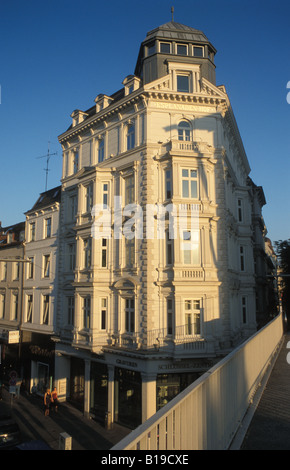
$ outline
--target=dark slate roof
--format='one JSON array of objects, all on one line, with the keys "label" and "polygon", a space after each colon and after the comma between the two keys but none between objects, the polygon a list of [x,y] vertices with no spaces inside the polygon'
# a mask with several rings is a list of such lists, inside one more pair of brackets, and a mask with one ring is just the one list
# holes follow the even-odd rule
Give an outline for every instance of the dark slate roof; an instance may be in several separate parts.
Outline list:
[{"label": "dark slate roof", "polygon": [[40,195],[38,199],[32,208],[28,211],[25,213],[32,211],[38,210],[45,207],[55,203],[56,202],[60,202],[61,198],[61,186],[58,186],[42,193]]},{"label": "dark slate roof", "polygon": [[148,32],[146,39],[157,37],[165,39],[175,40],[183,40],[201,42],[209,42],[208,38],[207,38],[203,32],[188,26],[184,25],[180,23],[172,22],[168,22]]}]

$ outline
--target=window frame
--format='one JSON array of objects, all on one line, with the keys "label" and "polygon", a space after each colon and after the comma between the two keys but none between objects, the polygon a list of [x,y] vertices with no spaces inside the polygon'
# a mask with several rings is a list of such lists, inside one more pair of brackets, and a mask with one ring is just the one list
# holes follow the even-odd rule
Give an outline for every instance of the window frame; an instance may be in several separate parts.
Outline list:
[{"label": "window frame", "polygon": [[[196,200],[199,199],[199,173],[197,168],[182,167],[181,170],[181,194],[182,198],[188,199],[192,199]],[[188,196],[184,196],[184,187],[183,183],[184,181],[188,181]],[[196,188],[196,196],[192,196],[192,182],[195,182]],[[188,170],[188,176],[184,176],[183,172]],[[196,172],[196,176],[192,176],[192,172]]]},{"label": "window frame", "polygon": [[173,189],[172,172],[172,168],[167,167],[167,168],[164,169],[164,176],[165,194],[165,200],[171,200],[173,196]]},{"label": "window frame", "polygon": [[[176,88],[177,92],[182,93],[190,93],[191,91],[191,74],[188,72],[184,72],[178,71],[176,75]],[[187,80],[187,86],[185,87],[181,86],[180,80],[178,80],[182,78],[186,78]]]},{"label": "window frame", "polygon": [[49,323],[50,305],[50,295],[48,294],[43,294],[42,305],[42,324],[48,325]]},{"label": "window frame", "polygon": [[126,149],[127,151],[131,150],[135,148],[136,134],[135,136],[136,131],[135,126],[135,122],[131,122],[126,125]]},{"label": "window frame", "polygon": [[33,294],[27,294],[26,309],[26,322],[28,323],[32,323],[33,313]]},{"label": "window frame", "polygon": [[178,140],[181,141],[186,141],[186,142],[191,140],[191,126],[189,122],[186,120],[184,119],[179,122],[177,127],[178,133]]},{"label": "window frame", "polygon": [[90,237],[88,237],[83,239],[83,269],[89,269],[91,268],[92,258],[92,238]]},{"label": "window frame", "polygon": [[44,255],[43,256],[43,278],[47,278],[46,279],[50,278],[51,266],[51,256],[50,254],[46,254]]},{"label": "window frame", "polygon": [[[135,298],[133,297],[128,297],[124,299],[124,310],[125,314],[124,323],[124,327],[125,333],[130,334],[136,333],[135,332],[135,324],[136,326],[135,317]],[[133,308],[132,305],[132,301],[133,303]]]},{"label": "window frame", "polygon": [[106,297],[102,297],[101,300],[101,306],[100,325],[100,329],[104,331],[107,330],[107,321],[108,303],[108,298]]},{"label": "window frame", "polygon": [[52,219],[51,217],[47,217],[44,222],[45,226],[44,227],[44,238],[51,238],[52,234]]},{"label": "window frame", "polygon": [[89,295],[82,297],[82,301],[83,305],[82,304],[83,318],[83,328],[87,330],[89,330],[91,325],[91,299],[90,295]]},{"label": "window frame", "polygon": [[102,137],[98,139],[98,163],[102,163],[105,159],[105,140],[103,136]]},{"label": "window frame", "polygon": [[74,326],[75,316],[75,299],[74,295],[70,295],[66,297],[67,303],[67,324],[70,326]]},{"label": "window frame", "polygon": [[[184,336],[202,336],[202,312],[201,299],[197,298],[184,298],[184,317],[185,321],[184,328]],[[190,303],[190,308],[186,308],[186,303]],[[198,308],[194,305],[198,303],[199,307]],[[189,317],[191,321],[188,322]]]},{"label": "window frame", "polygon": [[[182,232],[182,244],[183,260],[183,264],[187,266],[189,265],[196,266],[200,265],[200,249],[199,230],[184,229]],[[194,238],[194,234],[197,233],[198,242],[195,243]],[[190,234],[190,238],[185,238],[185,233]],[[189,258],[187,258],[186,254],[188,254],[189,252]],[[196,251],[195,247],[197,246],[197,251]]]},{"label": "window frame", "polygon": [[[188,44],[180,43],[176,43],[176,55],[187,56],[188,56],[189,51],[188,48]],[[184,48],[186,49],[186,53],[185,54],[180,52],[180,48]]]}]

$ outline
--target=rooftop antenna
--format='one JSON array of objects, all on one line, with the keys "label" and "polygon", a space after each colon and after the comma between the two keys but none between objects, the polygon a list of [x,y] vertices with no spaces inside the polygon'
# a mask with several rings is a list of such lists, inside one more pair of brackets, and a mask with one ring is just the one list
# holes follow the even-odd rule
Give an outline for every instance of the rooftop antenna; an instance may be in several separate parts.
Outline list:
[{"label": "rooftop antenna", "polygon": [[46,173],[46,178],[45,191],[47,191],[48,176],[49,168],[49,161],[51,156],[56,155],[57,155],[57,152],[53,153],[50,153],[50,142],[48,142],[48,153],[45,155],[39,157],[35,157],[38,159],[42,158],[46,158],[46,160],[47,164],[45,169],[44,170]]},{"label": "rooftop antenna", "polygon": [[171,10],[172,18],[172,22],[174,22],[174,8],[172,5]]}]

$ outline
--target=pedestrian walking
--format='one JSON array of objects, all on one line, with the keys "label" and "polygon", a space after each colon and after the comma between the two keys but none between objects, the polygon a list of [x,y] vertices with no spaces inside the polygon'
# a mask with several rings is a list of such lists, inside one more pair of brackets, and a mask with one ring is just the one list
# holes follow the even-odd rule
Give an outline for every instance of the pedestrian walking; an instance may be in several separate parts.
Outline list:
[{"label": "pedestrian walking", "polygon": [[59,403],[58,398],[57,389],[55,386],[54,389],[52,393],[52,405],[56,413],[57,411],[58,413],[58,407]]},{"label": "pedestrian walking", "polygon": [[45,414],[45,416],[49,416],[50,406],[51,408],[52,398],[51,393],[49,388],[48,388],[44,396]]}]

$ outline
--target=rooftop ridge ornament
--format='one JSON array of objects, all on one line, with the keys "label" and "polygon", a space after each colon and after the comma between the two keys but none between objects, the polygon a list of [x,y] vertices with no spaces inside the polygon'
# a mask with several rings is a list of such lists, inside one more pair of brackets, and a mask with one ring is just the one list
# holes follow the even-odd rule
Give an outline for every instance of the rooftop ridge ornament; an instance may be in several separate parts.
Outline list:
[{"label": "rooftop ridge ornament", "polygon": [[171,9],[172,19],[171,21],[174,22],[174,8],[172,5]]}]

